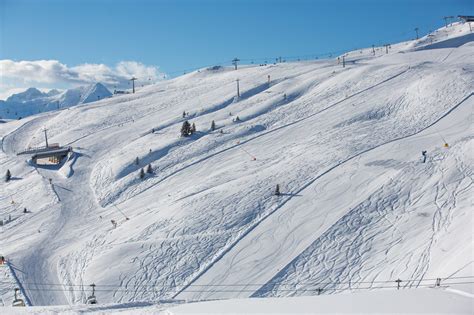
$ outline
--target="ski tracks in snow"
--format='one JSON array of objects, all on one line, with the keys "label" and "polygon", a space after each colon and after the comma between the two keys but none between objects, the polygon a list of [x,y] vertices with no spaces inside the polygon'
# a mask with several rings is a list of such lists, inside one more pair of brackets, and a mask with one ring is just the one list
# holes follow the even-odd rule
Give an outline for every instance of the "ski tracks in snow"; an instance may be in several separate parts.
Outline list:
[{"label": "ski tracks in snow", "polygon": [[[391,196],[399,196],[401,187],[396,187],[394,181],[387,188],[392,191],[387,194],[382,190],[379,194],[378,198],[374,197],[377,203],[374,207],[370,203],[370,197],[368,200],[369,204],[362,205],[352,210],[338,222],[332,225],[316,242],[314,246],[320,248],[320,242],[326,238],[335,240],[336,250],[334,250],[335,256],[331,258],[326,257],[325,252],[320,252],[319,256],[325,257],[320,262],[322,266],[324,262],[333,261],[343,251],[347,251],[346,261],[351,261],[351,265],[356,265],[363,266],[364,264],[360,262],[364,253],[369,252],[371,248],[365,248],[367,242],[375,238],[378,233],[372,235],[373,231],[365,229],[368,225],[385,226],[384,229],[389,229],[387,224],[381,224],[379,220],[391,222],[402,220],[403,215],[396,215],[393,219],[387,214],[384,215],[381,209],[404,207],[397,198],[391,197],[387,199],[386,195]],[[235,257],[241,255],[241,252],[247,251],[246,257],[251,256],[249,251],[256,252],[251,246],[262,246],[253,240],[253,234],[258,235],[258,226],[286,204],[292,198],[290,197],[279,203],[279,205],[255,222],[244,232],[228,247],[223,250],[216,261],[212,261],[206,269],[202,271],[190,282],[176,293],[175,297],[209,298],[213,296],[210,290],[207,295],[204,291],[197,294],[186,294],[186,290],[192,285],[196,283],[199,285],[199,280],[205,275],[205,283],[217,281],[222,281],[227,278],[235,260]],[[298,189],[294,194],[299,194],[323,176],[354,159],[378,148],[420,133],[437,123],[471,97],[472,93],[463,99],[430,125],[415,133],[395,139],[363,151],[330,168]],[[340,232],[348,230],[353,232],[350,234],[359,235],[356,239],[348,243],[347,241],[343,244],[338,240]],[[390,248],[396,244],[401,242],[403,234],[400,230],[394,230],[398,235],[393,242],[384,248]],[[345,278],[353,280],[349,274],[341,276],[330,275],[330,279],[335,282],[340,281]],[[328,270],[351,272],[351,268],[333,265]],[[427,261],[422,264],[422,270],[416,271],[414,276],[419,279],[426,269]],[[265,286],[257,291],[256,295],[267,294],[261,292],[272,291]],[[364,217],[368,209],[374,209],[375,212],[371,214],[373,219]],[[221,264],[216,270],[216,274],[212,276],[212,269],[216,264]],[[363,252],[350,252],[349,248],[363,249]],[[404,196],[410,196],[409,190],[400,195]],[[232,257],[221,262],[222,258],[228,256]],[[243,243],[247,244],[244,249],[241,248]],[[247,296],[250,294],[244,292],[242,296]],[[285,273],[291,267],[286,266]],[[275,277],[279,280],[280,273]],[[352,242],[358,242],[356,247]],[[424,256],[429,256],[429,248],[426,255]],[[314,263],[310,266],[320,265]],[[235,272],[240,272],[238,267]],[[355,213],[359,217],[353,217]],[[338,227],[341,223],[343,228]],[[223,295],[216,294],[214,297]],[[381,200],[383,204],[378,204]],[[359,261],[359,263],[354,263],[354,261]],[[356,272],[361,274],[361,270]],[[244,237],[247,241],[243,242]],[[369,268],[375,268],[375,265]],[[357,222],[356,226],[353,222]],[[232,251],[232,255],[228,254]]]}]

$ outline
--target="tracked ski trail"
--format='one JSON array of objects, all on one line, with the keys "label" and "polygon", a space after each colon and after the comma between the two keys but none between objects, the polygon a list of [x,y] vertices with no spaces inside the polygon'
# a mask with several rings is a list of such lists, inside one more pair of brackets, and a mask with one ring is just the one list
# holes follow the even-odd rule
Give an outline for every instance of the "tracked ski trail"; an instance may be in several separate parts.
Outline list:
[{"label": "tracked ski trail", "polygon": [[[367,188],[363,195],[352,195],[346,194],[343,199],[350,201],[344,204],[337,201],[331,212],[323,212],[323,219],[315,213],[319,210],[312,200],[315,194],[308,194],[310,199],[306,201],[298,201],[296,197],[291,196],[280,203],[274,209],[248,229],[235,241],[214,261],[176,294],[173,298],[181,298],[193,300],[232,297],[247,297],[251,295],[249,288],[239,287],[243,292],[232,292],[227,295],[212,287],[208,288],[210,284],[220,285],[253,284],[261,284],[267,282],[315,240],[331,227],[355,204],[365,199],[373,192]],[[410,137],[432,131],[430,129],[469,99],[473,94],[472,92],[430,125],[417,133],[395,139],[359,153],[325,171],[292,194],[298,195],[329,173],[337,177],[341,169],[346,173],[349,169],[341,168],[356,158],[365,155],[374,150],[379,150],[402,140],[409,141]],[[366,182],[365,174],[350,175],[363,177],[357,180],[351,178],[351,186],[355,183]],[[387,174],[386,170],[382,169],[380,174],[376,174],[375,179]],[[317,194],[330,195],[329,191],[322,190]],[[270,266],[263,269],[254,267],[257,265]],[[298,240],[294,239],[294,233],[297,229]],[[321,183],[322,187],[327,187],[330,183]],[[274,248],[270,254],[265,248]],[[358,190],[351,188],[352,194]],[[197,287],[200,292],[192,292]],[[279,244],[275,251],[274,244]],[[284,213],[283,208],[289,210]],[[191,287],[190,292],[185,291]],[[333,195],[334,199],[340,198]],[[313,226],[317,226],[316,231]]]},{"label": "tracked ski trail", "polygon": [[278,132],[284,129],[298,124],[303,122],[336,106],[356,96],[366,92],[377,87],[398,77],[404,74],[410,70],[409,68],[404,70],[377,83],[337,101],[317,112],[292,122],[261,133],[249,139],[244,140],[239,142],[238,144],[232,145],[224,149],[216,151],[209,155],[192,162],[172,172],[150,186],[144,189],[142,189],[137,193],[131,195],[130,197],[134,197],[147,191],[157,185],[187,169],[190,167],[198,165],[203,162],[207,160],[215,157],[221,154],[240,147],[251,142],[252,141],[276,132]]},{"label": "tracked ski trail", "polygon": [[[327,277],[334,281],[349,279],[351,288],[356,288],[358,279],[385,279],[398,276],[431,277],[447,259],[443,254],[449,244],[438,250],[438,257],[433,258],[439,239],[444,239],[445,229],[454,234],[452,224],[459,221],[458,210],[471,186],[467,176],[459,186],[439,181],[436,203],[425,203],[432,195],[424,192],[423,175],[415,179],[414,191],[402,185],[410,174],[416,174],[421,146],[440,159],[445,157],[430,146],[440,139],[434,130],[428,135],[420,131],[439,119],[472,90],[472,72],[468,64],[472,57],[472,46],[450,50],[450,57],[441,63],[448,50],[395,53],[374,58],[366,53],[353,52],[351,65],[343,69],[333,61],[291,63],[218,71],[202,70],[140,90],[132,96],[115,97],[85,106],[72,108],[48,119],[20,126],[21,122],[1,124],[2,145],[9,155],[0,152],[0,166],[12,170],[17,179],[0,187],[0,213],[16,215],[5,229],[6,252],[20,268],[31,270],[30,274],[20,275],[27,293],[36,304],[83,303],[91,282],[108,289],[97,294],[101,302],[157,301],[177,295],[192,299],[274,294],[282,295],[284,291],[262,285],[272,279],[301,279],[301,269],[314,281]],[[43,123],[54,142],[75,145],[74,172],[68,172],[69,163],[59,170],[49,167],[34,168],[12,154],[25,146],[41,144]],[[434,219],[427,209],[415,217],[425,220],[414,229],[420,235],[411,235],[416,251],[403,252],[410,205],[422,208],[441,207]],[[377,252],[392,256],[397,269],[385,268],[389,261],[377,260],[378,265],[367,264],[367,259],[373,255],[372,245],[377,246]],[[179,138],[180,125],[185,118],[196,124],[198,131],[190,138]],[[454,149],[462,142],[456,128],[454,135],[441,132]],[[234,101],[236,76],[241,79],[243,98]],[[150,163],[155,172],[142,179],[137,174]],[[41,290],[41,282],[55,283],[60,289],[56,291]],[[271,195],[276,183],[281,184],[283,194],[278,198]],[[459,254],[446,270],[458,270]],[[427,248],[418,239],[432,239],[433,247]],[[25,203],[33,212],[27,215],[20,212]],[[465,165],[466,156],[457,156],[460,167]],[[446,179],[458,180],[451,172],[445,172]],[[208,130],[212,120],[216,122],[217,130]],[[404,141],[392,142],[416,133],[420,133]],[[251,161],[242,149],[257,157]],[[426,167],[426,171],[436,174],[439,170]],[[267,85],[267,75],[271,75],[273,84]],[[314,251],[317,242],[324,251]],[[318,260],[307,259],[315,252]],[[9,203],[12,196],[19,206]],[[411,144],[407,150],[401,144]]]},{"label": "tracked ski trail", "polygon": [[[399,173],[363,204],[355,207],[336,224],[328,230],[280,272],[257,291],[253,296],[281,296],[303,294],[300,290],[318,285],[327,292],[343,289],[347,289],[347,285],[335,283],[354,281],[357,289],[357,282],[393,279],[417,279],[417,281],[402,282],[404,287],[415,287],[428,284],[423,280],[430,264],[432,248],[440,236],[448,230],[453,212],[456,208],[458,199],[463,199],[465,204],[470,202],[468,196],[472,194],[472,172],[464,170],[466,166],[451,163],[445,164],[444,157],[457,159],[459,152],[472,150],[472,137],[458,140],[451,148],[454,154],[436,144],[437,140],[430,132],[429,128],[417,136],[406,139],[404,146],[416,148],[421,147],[428,148],[434,146],[439,148],[430,150],[436,160],[426,165],[419,162],[403,167]],[[442,128],[456,134],[468,133],[472,125],[473,102],[471,98],[464,106],[451,114],[449,121],[441,121],[430,129]],[[434,194],[430,188],[433,184],[437,187],[441,184],[447,192],[444,203],[432,211],[424,205],[438,202],[439,196],[437,189]],[[380,239],[385,235],[379,231],[385,227],[377,220],[391,218],[387,227],[395,232],[389,239]],[[421,225],[423,220],[427,222],[433,221],[431,228],[417,230],[415,239],[413,226]],[[420,195],[412,197],[408,194],[400,194],[393,191],[399,189],[408,189]],[[318,260],[323,261],[334,261],[338,268],[317,264]],[[388,267],[375,274],[371,272],[377,265],[382,263]],[[451,166],[449,178],[444,179],[443,168],[447,165]],[[339,255],[344,252],[357,255],[349,257],[344,261]],[[431,277],[447,277],[447,274],[431,272]],[[355,221],[355,226],[341,229],[341,225]],[[365,247],[365,257],[353,251]],[[461,206],[459,215],[463,216],[470,212]],[[363,237],[367,233],[373,233],[375,240]],[[402,154],[389,150],[390,154],[400,158]],[[335,237],[340,237],[342,244],[334,242]],[[310,272],[306,266],[317,266]],[[360,229],[362,234],[354,233],[354,229]],[[363,242],[357,246],[353,246],[353,242]],[[416,177],[415,185],[409,182]],[[408,196],[402,199],[393,196]],[[382,285],[375,283],[374,288]],[[329,255],[321,259],[320,255]],[[293,283],[285,286],[281,283]],[[336,284],[324,284],[332,281]],[[355,271],[357,276],[350,275]]]}]

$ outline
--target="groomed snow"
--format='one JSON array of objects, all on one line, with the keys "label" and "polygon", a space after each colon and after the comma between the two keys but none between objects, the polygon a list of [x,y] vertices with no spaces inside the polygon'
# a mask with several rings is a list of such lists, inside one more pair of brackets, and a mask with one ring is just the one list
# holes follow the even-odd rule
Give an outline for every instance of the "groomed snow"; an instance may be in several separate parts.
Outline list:
[{"label": "groomed snow", "polygon": [[177,315],[192,314],[340,314],[345,313],[370,314],[472,314],[472,299],[455,293],[440,289],[418,289],[416,290],[383,290],[375,292],[364,292],[306,297],[280,298],[265,298],[239,299],[190,303],[171,303],[165,302],[160,304],[134,303],[111,305],[85,306],[33,307],[22,309],[7,308],[8,312],[13,315],[28,314],[147,314]]}]

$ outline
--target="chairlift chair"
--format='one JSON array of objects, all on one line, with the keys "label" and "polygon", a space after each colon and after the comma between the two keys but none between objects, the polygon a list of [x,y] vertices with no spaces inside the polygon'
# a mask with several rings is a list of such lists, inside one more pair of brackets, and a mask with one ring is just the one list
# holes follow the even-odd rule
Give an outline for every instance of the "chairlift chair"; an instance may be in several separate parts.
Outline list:
[{"label": "chairlift chair", "polygon": [[98,304],[97,297],[96,299],[95,292],[95,284],[91,284],[90,286],[92,287],[92,294],[87,298],[86,303],[87,304]]},{"label": "chairlift chair", "polygon": [[18,293],[19,289],[17,288],[15,288],[15,291],[14,300],[12,304],[13,307],[24,307],[26,306],[24,300],[19,298],[18,297]]}]

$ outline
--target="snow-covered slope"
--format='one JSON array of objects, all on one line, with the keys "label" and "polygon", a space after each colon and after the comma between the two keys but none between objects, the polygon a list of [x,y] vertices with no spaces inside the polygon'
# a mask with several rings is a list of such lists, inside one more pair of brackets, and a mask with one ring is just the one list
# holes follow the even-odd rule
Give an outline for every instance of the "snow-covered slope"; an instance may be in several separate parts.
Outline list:
[{"label": "snow-covered slope", "polygon": [[5,101],[0,100],[0,118],[13,119],[21,118],[43,112],[51,111],[60,108],[65,108],[76,105],[93,102],[105,98],[110,97],[112,94],[105,86],[100,83],[78,87],[60,92],[54,89],[46,93],[44,93],[35,88],[30,88],[23,92],[11,96]]},{"label": "snow-covered slope", "polygon": [[420,289],[418,290],[380,290],[376,292],[358,292],[354,294],[323,295],[319,296],[284,298],[252,299],[239,299],[189,303],[165,301],[161,303],[153,304],[140,302],[134,303],[91,305],[57,306],[38,306],[26,308],[5,308],[10,315],[31,314],[148,314],[176,315],[187,314],[346,314],[350,313],[357,314],[466,314],[472,314],[472,299],[468,296],[450,290],[434,289]]},{"label": "snow-covered slope", "polygon": [[[402,279],[401,288],[434,286],[436,277],[442,280],[473,276],[472,209],[472,126],[474,74],[474,42],[470,41],[456,47],[433,49],[399,49],[393,44],[390,53],[379,50],[371,57],[371,49],[348,53],[345,69],[335,59],[219,70],[201,70],[142,89],[136,93],[107,99],[65,111],[45,113],[0,125],[2,151],[0,155],[1,173],[10,168],[15,179],[0,185],[0,215],[13,218],[2,228],[2,253],[22,272],[18,277],[33,305],[83,303],[93,282],[100,303],[150,301],[171,298],[192,300],[239,297],[305,295],[390,286],[396,286],[395,279]],[[14,154],[27,147],[43,144],[42,127],[46,127],[51,141],[73,146],[76,154],[61,169],[33,167]],[[185,118],[196,125],[198,131],[189,138],[180,138],[180,129]],[[140,179],[139,172],[150,164],[155,172]],[[467,25],[454,25],[450,38]],[[236,97],[236,79],[240,79],[240,98]],[[427,163],[422,163],[421,150],[427,150]],[[472,290],[472,284],[462,283],[462,290]],[[278,183],[282,194],[273,195]],[[216,131],[209,130],[215,120]],[[21,213],[25,206],[32,212]]]}]

